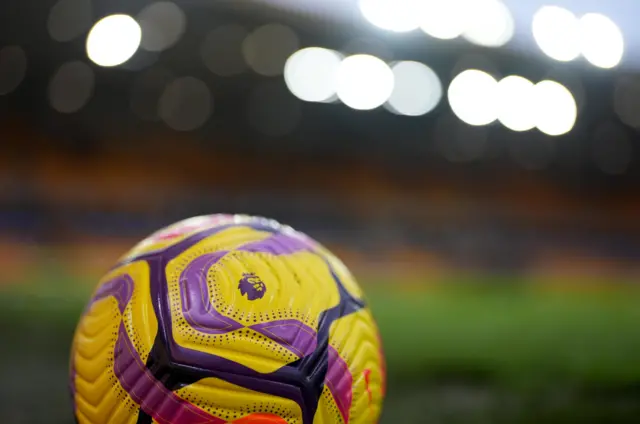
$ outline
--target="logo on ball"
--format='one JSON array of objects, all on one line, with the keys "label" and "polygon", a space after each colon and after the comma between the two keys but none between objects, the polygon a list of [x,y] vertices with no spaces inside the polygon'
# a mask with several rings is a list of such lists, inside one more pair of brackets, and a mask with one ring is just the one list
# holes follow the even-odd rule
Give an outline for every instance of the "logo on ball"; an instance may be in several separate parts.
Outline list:
[{"label": "logo on ball", "polygon": [[266,286],[264,282],[257,276],[253,273],[244,273],[238,284],[238,288],[243,296],[246,294],[248,300],[254,300],[263,298],[266,292]]}]

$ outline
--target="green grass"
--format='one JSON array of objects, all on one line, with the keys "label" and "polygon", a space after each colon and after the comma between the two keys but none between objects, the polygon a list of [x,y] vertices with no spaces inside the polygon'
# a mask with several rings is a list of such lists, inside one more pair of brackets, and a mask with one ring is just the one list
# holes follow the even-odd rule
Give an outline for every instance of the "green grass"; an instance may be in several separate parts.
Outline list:
[{"label": "green grass", "polygon": [[613,384],[629,384],[640,381],[640,292],[630,289],[606,292],[567,293],[541,292],[526,289],[518,290],[492,286],[483,288],[464,286],[463,288],[437,289],[415,293],[406,293],[390,291],[371,291],[370,299],[383,336],[391,374],[403,379],[422,379],[426,375],[463,374],[481,379],[491,378],[511,383],[532,385],[559,380]]},{"label": "green grass", "polygon": [[[640,290],[625,286],[606,291],[564,292],[541,291],[524,284],[479,284],[471,280],[410,292],[398,284],[375,284],[366,289],[383,337],[388,364],[389,390],[382,423],[442,423],[457,424],[544,423],[563,424],[635,423],[640,413]],[[0,347],[0,373],[11,379],[12,384],[0,387],[0,407],[33,424],[70,422],[70,412],[65,385],[68,350],[75,323],[90,294],[90,287],[71,283],[51,283],[16,287],[0,292],[0,332],[8,342]],[[41,402],[42,408],[31,408],[33,396]]]},{"label": "green grass", "polygon": [[[544,385],[547,381],[588,382],[595,384],[630,384],[640,381],[640,291],[628,287],[609,291],[587,292],[562,292],[538,291],[521,286],[458,284],[410,292],[399,290],[399,284],[376,285],[368,288],[369,298],[382,334],[391,378],[406,381],[421,381],[425,378],[466,378],[501,381],[513,385]],[[85,286],[73,284],[50,284],[45,287],[40,285],[3,292],[0,296],[0,328],[19,337],[36,333],[53,344],[66,344],[90,291]]]}]

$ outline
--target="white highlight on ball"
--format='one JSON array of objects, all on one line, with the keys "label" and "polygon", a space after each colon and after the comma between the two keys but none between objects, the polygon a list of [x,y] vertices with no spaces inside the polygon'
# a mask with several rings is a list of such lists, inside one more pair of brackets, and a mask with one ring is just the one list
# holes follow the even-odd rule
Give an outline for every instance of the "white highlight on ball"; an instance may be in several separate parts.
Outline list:
[{"label": "white highlight on ball", "polygon": [[89,59],[99,66],[108,67],[116,66],[124,63],[130,59],[136,52],[140,46],[141,38],[141,28],[134,18],[128,15],[117,14],[105,17],[94,24],[87,37],[86,42],[86,52]]}]

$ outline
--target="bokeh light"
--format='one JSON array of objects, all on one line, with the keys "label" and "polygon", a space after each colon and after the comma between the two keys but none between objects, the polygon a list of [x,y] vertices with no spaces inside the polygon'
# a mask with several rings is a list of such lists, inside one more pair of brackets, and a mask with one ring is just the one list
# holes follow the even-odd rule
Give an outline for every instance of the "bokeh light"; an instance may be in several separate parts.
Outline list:
[{"label": "bokeh light", "polygon": [[533,19],[532,26],[532,30],[535,41],[543,52],[552,59],[565,62],[576,59],[580,53],[579,24],[578,18],[571,12],[563,8],[555,6],[544,6],[536,12]]},{"label": "bokeh light", "polygon": [[516,75],[512,75],[504,78],[498,82],[497,90],[498,100],[498,120],[506,127],[514,131],[527,131],[535,127],[535,112],[533,98],[533,90],[534,84],[527,79]]},{"label": "bokeh light", "polygon": [[575,124],[577,117],[577,104],[571,92],[564,86],[557,82],[549,80],[545,80],[536,84],[533,89],[533,97],[535,112],[535,117],[536,127],[545,134],[552,136],[558,136],[569,132]]},{"label": "bokeh light", "polygon": [[78,61],[72,61],[64,64],[60,66],[50,81],[49,86],[49,100],[52,108],[61,113],[67,114],[77,112],[85,106],[93,94],[95,77],[91,68],[85,63]]},{"label": "bokeh light", "polygon": [[468,124],[476,126],[487,125],[498,119],[498,107],[497,88],[498,82],[488,73],[478,70],[473,69],[464,71],[455,77],[451,83],[448,90],[448,99],[451,107],[456,116]]},{"label": "bokeh light", "polygon": [[244,41],[242,47],[242,51],[246,62],[255,72],[264,76],[277,76],[283,73],[284,65],[288,57],[299,48],[299,43],[298,38],[293,30],[286,26],[279,24],[268,24],[258,28],[247,36]]},{"label": "bokeh light", "polygon": [[70,41],[84,33],[90,27],[92,18],[92,5],[90,0],[59,0],[50,10],[47,21],[47,27],[49,34],[53,40],[60,42],[65,42]]},{"label": "bokeh light", "polygon": [[466,30],[469,16],[466,12],[467,8],[468,0],[451,0],[447,1],[437,0],[429,0],[424,2],[421,10],[420,19],[420,27],[423,32],[435,38],[442,39],[453,39],[458,37]]},{"label": "bokeh light", "polygon": [[136,52],[140,46],[141,38],[141,28],[134,18],[128,15],[117,14],[108,16],[98,21],[93,27],[89,33],[86,41],[86,51],[87,55],[91,61],[100,66],[107,67],[111,67],[119,65],[130,59]]},{"label": "bokeh light", "polygon": [[19,46],[8,46],[0,49],[0,95],[5,95],[15,91],[24,79],[27,68],[27,57],[25,51]]},{"label": "bokeh light", "polygon": [[640,77],[634,76],[625,76],[620,78],[616,81],[614,95],[614,109],[621,121],[633,128],[640,128]]},{"label": "bokeh light", "polygon": [[466,13],[468,14],[467,25],[463,32],[463,36],[469,41],[475,44],[487,47],[499,47],[504,45],[510,41],[514,34],[515,24],[511,13],[505,4],[500,0],[475,0],[467,4]]},{"label": "bokeh light", "polygon": [[622,59],[624,52],[624,37],[619,27],[610,19],[603,15],[595,13],[589,13],[580,18],[579,22],[581,51],[584,57],[593,65],[605,69],[612,68],[618,65]]},{"label": "bokeh light", "polygon": [[297,97],[302,100],[312,102],[325,102],[331,99],[336,95],[337,85],[337,75],[342,59],[341,54],[332,50],[316,47],[310,47],[298,51],[289,57],[285,65],[284,74],[285,82],[289,90]]},{"label": "bokeh light", "polygon": [[391,96],[394,86],[394,74],[388,65],[379,58],[369,55],[353,55],[344,59],[338,68],[336,77],[337,83],[336,93],[338,97],[345,105],[358,110],[368,110],[376,108],[385,103]]},{"label": "bokeh light", "polygon": [[214,29],[206,35],[200,49],[200,54],[203,61],[207,68],[213,73],[220,76],[226,77],[239,74],[243,72],[248,68],[242,53],[242,46],[244,39],[248,36],[248,31],[242,26],[235,24],[223,25]]},{"label": "bokeh light", "polygon": [[213,100],[208,86],[202,81],[194,77],[188,76],[175,79],[167,85],[159,100],[158,107],[158,114],[165,123],[171,128],[178,131],[189,131],[194,130],[202,126],[207,120],[212,113],[213,105]]},{"label": "bokeh light", "polygon": [[137,19],[142,29],[141,48],[150,51],[163,51],[176,44],[184,32],[186,25],[186,17],[182,9],[172,2],[166,1],[161,1],[150,4],[139,13]]},{"label": "bokeh light", "polygon": [[382,29],[397,32],[408,32],[417,29],[420,25],[420,13],[422,5],[420,0],[360,0],[359,5],[362,15],[372,24]]},{"label": "bokeh light", "polygon": [[392,93],[387,104],[389,109],[398,114],[410,116],[418,116],[426,114],[435,108],[441,100],[442,94],[442,85],[439,78],[433,70],[427,66],[421,63],[412,61],[401,61],[396,63],[391,67],[394,75],[394,85]]}]

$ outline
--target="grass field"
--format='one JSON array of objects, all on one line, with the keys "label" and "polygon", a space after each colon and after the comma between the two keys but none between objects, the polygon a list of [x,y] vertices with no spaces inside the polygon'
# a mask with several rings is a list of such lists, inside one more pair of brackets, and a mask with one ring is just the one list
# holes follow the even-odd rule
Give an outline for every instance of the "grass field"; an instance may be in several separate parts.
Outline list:
[{"label": "grass field", "polygon": [[[368,286],[368,295],[384,339],[390,382],[389,395],[384,422],[393,423],[402,415],[403,422],[446,423],[546,422],[559,423],[637,422],[640,413],[640,290],[624,286],[609,290],[569,291],[540,290],[528,285],[493,285],[459,284],[406,291],[401,283],[387,283]],[[51,387],[62,387],[68,347],[74,324],[89,293],[84,286],[49,284],[0,292],[0,330],[10,341],[2,349],[2,368],[9,367],[17,361],[31,370],[48,370]],[[3,400],[14,399],[10,406],[15,409],[19,403],[19,390],[14,387],[11,392],[1,393]],[[28,380],[40,378],[39,374],[21,372]],[[31,417],[29,423],[50,422]],[[23,390],[32,393],[34,386],[27,384]],[[15,374],[15,370],[7,368],[5,374]],[[61,401],[52,401],[53,410]],[[52,396],[48,391],[40,397]]]}]

